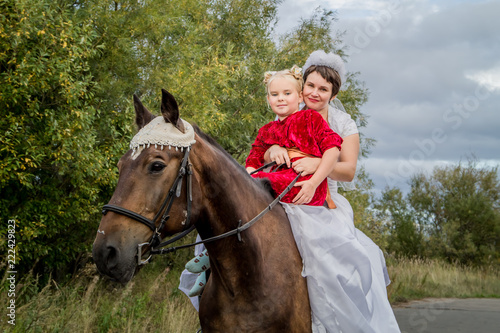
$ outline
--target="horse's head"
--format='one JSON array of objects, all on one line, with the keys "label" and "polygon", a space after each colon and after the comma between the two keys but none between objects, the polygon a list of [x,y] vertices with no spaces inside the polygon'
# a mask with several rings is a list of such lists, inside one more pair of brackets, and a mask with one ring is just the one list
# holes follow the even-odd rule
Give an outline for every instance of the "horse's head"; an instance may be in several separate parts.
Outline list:
[{"label": "horse's head", "polygon": [[[136,122],[140,130],[131,142],[131,149],[118,161],[119,177],[117,186],[109,204],[109,210],[105,208],[93,246],[93,257],[100,272],[115,280],[124,283],[130,280],[138,267],[137,261],[139,244],[151,241],[155,227],[159,227],[161,218],[170,205],[163,205],[169,198],[168,192],[172,188],[176,193],[177,187],[173,188],[183,160],[189,147],[194,141],[194,133],[191,125],[179,118],[179,111],[174,97],[162,89],[161,117],[156,117],[144,107],[139,99],[134,94],[134,103],[136,114]],[[187,229],[186,220],[187,205],[186,192],[186,180],[182,183],[180,197],[168,212],[169,220],[160,231],[162,237]],[[172,199],[177,198],[174,193]],[[144,251],[149,250],[146,245]]]}]

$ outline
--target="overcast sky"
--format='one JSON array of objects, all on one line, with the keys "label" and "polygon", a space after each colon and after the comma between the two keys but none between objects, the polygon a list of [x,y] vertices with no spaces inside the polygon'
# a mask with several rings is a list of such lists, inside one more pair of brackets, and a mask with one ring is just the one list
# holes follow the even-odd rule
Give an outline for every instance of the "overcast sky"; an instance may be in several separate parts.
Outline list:
[{"label": "overcast sky", "polygon": [[481,165],[496,166],[500,164],[500,22],[500,1],[446,0],[335,0],[312,1],[308,0],[285,0],[279,8],[279,18],[278,31],[284,31],[298,24],[302,16],[308,18],[319,5],[326,9],[336,10],[338,21],[334,24],[335,30],[346,31],[343,40],[349,56],[346,66],[349,72],[360,72],[359,77],[370,91],[369,100],[361,110],[370,117],[368,127],[363,129],[364,134],[378,141],[369,158],[361,161],[374,181],[378,192],[388,185],[407,190],[409,177],[417,172],[430,172],[434,167],[459,163],[474,155]]}]

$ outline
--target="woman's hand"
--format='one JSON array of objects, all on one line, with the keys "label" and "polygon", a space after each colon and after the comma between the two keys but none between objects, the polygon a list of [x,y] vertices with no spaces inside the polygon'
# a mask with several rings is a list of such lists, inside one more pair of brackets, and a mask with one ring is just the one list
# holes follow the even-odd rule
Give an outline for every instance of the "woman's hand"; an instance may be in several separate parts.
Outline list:
[{"label": "woman's hand", "polygon": [[312,181],[308,180],[306,181],[298,182],[293,186],[299,186],[302,188],[301,189],[292,202],[297,205],[305,204],[309,203],[312,199],[315,193],[315,191],[317,187]]},{"label": "woman's hand", "polygon": [[294,161],[292,166],[295,172],[298,173],[302,172],[302,176],[310,175],[315,173],[317,169],[321,162],[321,158],[311,157],[305,157],[298,160]]},{"label": "woman's hand", "polygon": [[282,165],[280,164],[286,163],[287,167],[290,168],[291,164],[286,148],[281,147],[278,145],[273,145],[266,151],[265,155],[268,155],[270,160],[276,162],[277,165]]}]

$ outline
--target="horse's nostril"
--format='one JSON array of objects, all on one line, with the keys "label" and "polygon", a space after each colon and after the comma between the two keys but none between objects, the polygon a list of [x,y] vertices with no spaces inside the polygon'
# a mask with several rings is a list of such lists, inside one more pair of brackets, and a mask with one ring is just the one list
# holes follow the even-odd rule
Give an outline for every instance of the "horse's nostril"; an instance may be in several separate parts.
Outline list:
[{"label": "horse's nostril", "polygon": [[107,267],[110,268],[116,266],[116,265],[118,261],[118,252],[115,247],[111,246],[108,246],[107,249],[106,253],[106,257]]}]

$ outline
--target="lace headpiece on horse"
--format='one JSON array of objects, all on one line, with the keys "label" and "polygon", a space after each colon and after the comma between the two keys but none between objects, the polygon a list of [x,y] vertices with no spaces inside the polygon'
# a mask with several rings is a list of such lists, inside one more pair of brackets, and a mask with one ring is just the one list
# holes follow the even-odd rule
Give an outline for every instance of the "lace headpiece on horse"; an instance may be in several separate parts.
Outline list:
[{"label": "lace headpiece on horse", "polygon": [[140,151],[153,145],[157,148],[160,147],[163,151],[163,148],[168,146],[170,150],[173,146],[177,150],[180,148],[182,150],[189,147],[196,142],[194,129],[189,123],[181,119],[178,120],[184,123],[185,132],[183,133],[173,125],[165,121],[163,117],[160,116],[155,118],[149,123],[141,129],[139,131],[133,138],[130,143],[130,147],[133,151],[132,156],[136,156],[136,151],[140,153]]}]

